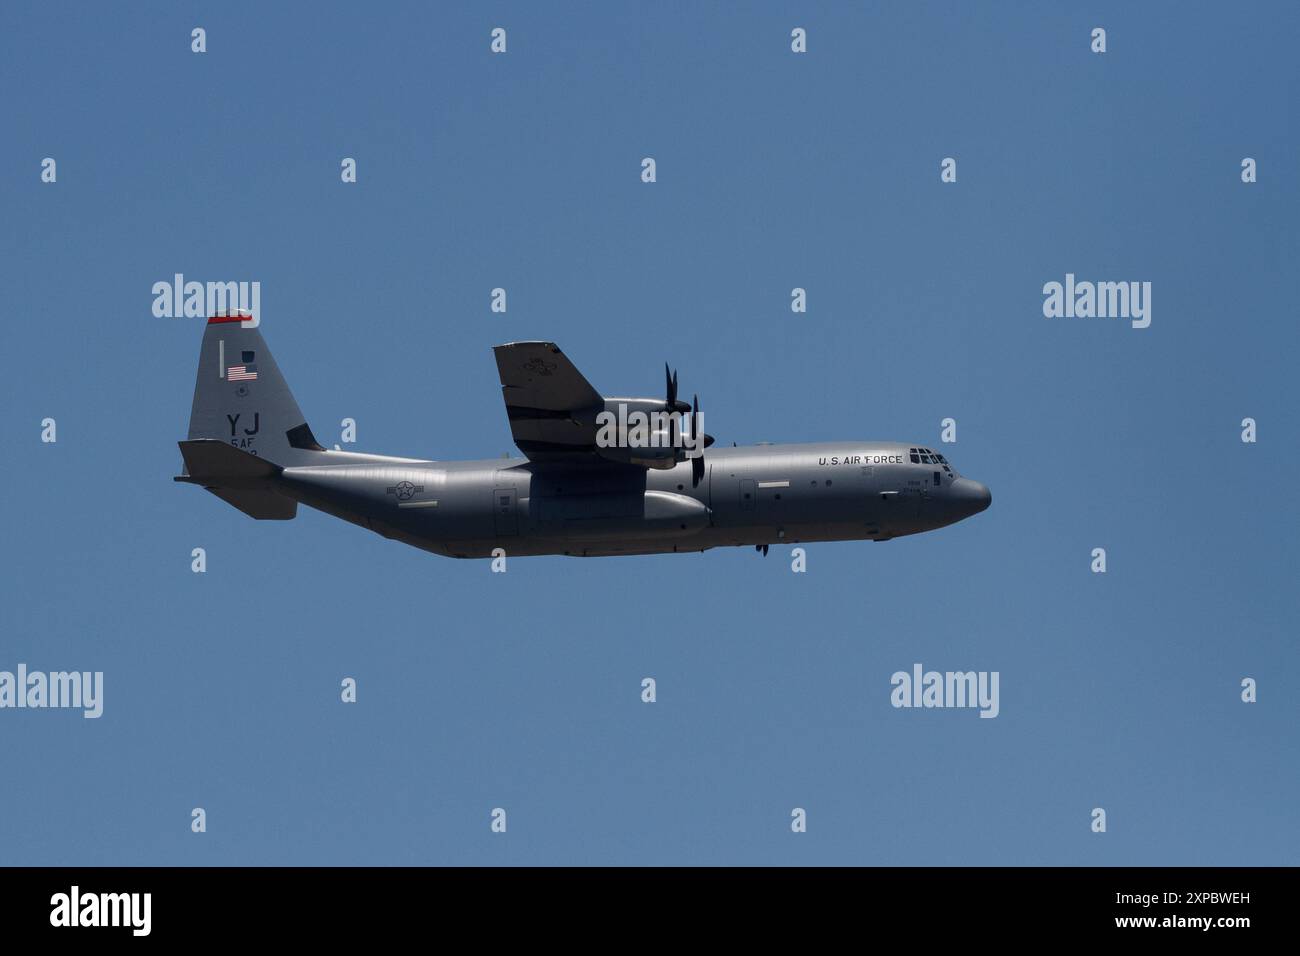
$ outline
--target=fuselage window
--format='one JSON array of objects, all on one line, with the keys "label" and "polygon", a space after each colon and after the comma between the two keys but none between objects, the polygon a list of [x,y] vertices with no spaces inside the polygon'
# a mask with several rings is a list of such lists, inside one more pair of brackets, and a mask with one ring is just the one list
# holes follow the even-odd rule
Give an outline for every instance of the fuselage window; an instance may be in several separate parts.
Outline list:
[{"label": "fuselage window", "polygon": [[934,486],[936,487],[940,486],[941,477],[940,472],[936,471],[933,474],[933,478]]}]

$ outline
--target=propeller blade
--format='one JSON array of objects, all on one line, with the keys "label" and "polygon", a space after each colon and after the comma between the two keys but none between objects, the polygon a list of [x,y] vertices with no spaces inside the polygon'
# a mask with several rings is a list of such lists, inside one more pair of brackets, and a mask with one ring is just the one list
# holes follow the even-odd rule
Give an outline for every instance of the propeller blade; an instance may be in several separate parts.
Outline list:
[{"label": "propeller blade", "polygon": [[[704,476],[705,467],[703,450],[699,449],[700,453],[692,460],[692,479],[693,487],[697,486]],[[697,440],[702,433],[700,426],[700,411],[698,393],[694,397],[691,426],[691,432],[693,440]]]},{"label": "propeller blade", "polygon": [[669,411],[674,410],[677,403],[677,377],[676,372],[671,371],[667,363],[665,363],[665,385],[666,397],[665,404]]},{"label": "propeller blade", "polygon": [[683,414],[690,412],[690,405],[678,399],[678,375],[676,370],[671,370],[665,362],[665,410],[669,412],[677,412]]}]

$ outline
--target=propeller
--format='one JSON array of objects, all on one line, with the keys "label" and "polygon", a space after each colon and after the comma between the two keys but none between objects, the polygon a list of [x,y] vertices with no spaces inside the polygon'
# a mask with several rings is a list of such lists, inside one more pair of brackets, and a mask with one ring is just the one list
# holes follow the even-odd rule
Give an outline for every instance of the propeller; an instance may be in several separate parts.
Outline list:
[{"label": "propeller", "polygon": [[672,412],[685,413],[691,410],[689,405],[682,401],[678,400],[678,377],[675,370],[670,371],[669,366],[665,363],[666,398],[665,403],[665,411]]},{"label": "propeller", "polygon": [[676,371],[670,372],[669,365],[665,361],[665,410],[670,414],[670,437],[669,441],[670,447],[676,448],[678,443],[678,421],[676,412],[678,384]]},{"label": "propeller", "polygon": [[703,450],[714,443],[713,437],[702,433],[701,425],[702,421],[697,393],[692,406],[678,398],[678,374],[665,363],[665,410],[670,413],[677,413],[671,420],[671,443],[673,447],[679,447],[679,415],[691,414],[691,436],[702,439],[701,454],[692,459],[692,486],[697,486],[704,476],[704,465]]},{"label": "propeller", "polygon": [[678,399],[678,378],[676,370],[670,370],[668,363],[665,363],[665,386],[666,396],[664,404],[665,411],[670,413],[670,446],[676,448],[679,443],[679,415],[690,411],[690,406]]},{"label": "propeller", "polygon": [[[693,487],[697,486],[703,477],[705,469],[703,448],[699,448],[699,453],[692,461],[692,483]],[[700,420],[700,411],[698,393],[694,397],[691,427],[692,438],[698,441],[701,435]],[[708,436],[704,436],[706,443],[704,447],[711,443]]]}]

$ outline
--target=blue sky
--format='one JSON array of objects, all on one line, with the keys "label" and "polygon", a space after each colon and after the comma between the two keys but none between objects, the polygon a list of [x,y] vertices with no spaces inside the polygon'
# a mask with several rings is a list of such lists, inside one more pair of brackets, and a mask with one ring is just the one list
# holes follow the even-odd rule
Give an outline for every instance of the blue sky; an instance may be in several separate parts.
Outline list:
[{"label": "blue sky", "polygon": [[[0,211],[8,354],[3,423],[0,669],[103,670],[105,714],[0,710],[0,864],[1297,864],[1296,438],[1297,72],[1300,13],[1290,4],[688,4],[114,5],[49,3],[0,9]],[[658,395],[668,359],[721,442],[880,439],[937,444],[943,417],[959,422],[950,460],[994,491],[990,511],[941,532],[889,542],[809,545],[807,574],[791,574],[788,548],[610,560],[516,559],[505,575],[409,549],[315,512],[258,524],[196,489],[177,484],[202,322],[153,317],[151,286],[180,272],[196,280],[261,282],[263,332],[318,437],[332,445],[346,416],[358,421],[358,450],[436,458],[491,457],[513,451],[489,347],[512,339],[554,339],[604,393]],[[1001,715],[892,709],[889,675],[913,665],[1001,672]],[[1041,287],[1066,275],[1152,282],[1152,324],[1043,318]],[[488,53],[492,27],[508,29],[508,54]],[[339,703],[342,677],[358,679],[358,703]],[[1242,677],[1259,681],[1259,703],[1239,701]],[[508,833],[489,832],[491,808],[507,808]],[[1107,548],[1109,572],[1089,573],[1092,548]],[[808,29],[808,54],[789,52],[794,26]],[[341,158],[357,158],[358,183],[340,183]],[[790,833],[791,808],[808,810],[808,833]],[[190,573],[191,548],[207,549],[208,573]],[[793,287],[808,289],[808,313],[790,313]],[[208,53],[189,52],[192,27],[206,28]],[[508,313],[488,311],[495,286],[508,289]],[[1259,421],[1258,444],[1239,441],[1245,416]],[[190,833],[191,808],[207,810],[208,833]],[[1108,832],[1090,833],[1091,808],[1107,809]],[[1094,26],[1107,28],[1106,54],[1088,50]],[[657,678],[658,702],[639,701],[644,676]],[[951,155],[959,181],[940,184],[939,162]],[[1258,160],[1258,183],[1239,181],[1245,156]],[[57,159],[58,183],[39,182],[45,156]],[[642,157],[656,158],[658,182],[640,182]],[[39,441],[43,418],[57,419],[58,443]]]}]

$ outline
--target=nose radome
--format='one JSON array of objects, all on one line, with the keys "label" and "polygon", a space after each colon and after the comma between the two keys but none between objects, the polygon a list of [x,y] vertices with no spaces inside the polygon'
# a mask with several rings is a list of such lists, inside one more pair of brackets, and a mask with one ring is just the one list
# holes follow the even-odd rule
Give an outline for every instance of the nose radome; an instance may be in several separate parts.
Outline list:
[{"label": "nose radome", "polygon": [[988,487],[981,483],[967,478],[960,478],[953,482],[952,491],[960,503],[963,510],[972,515],[986,510],[991,505],[991,493]]}]

